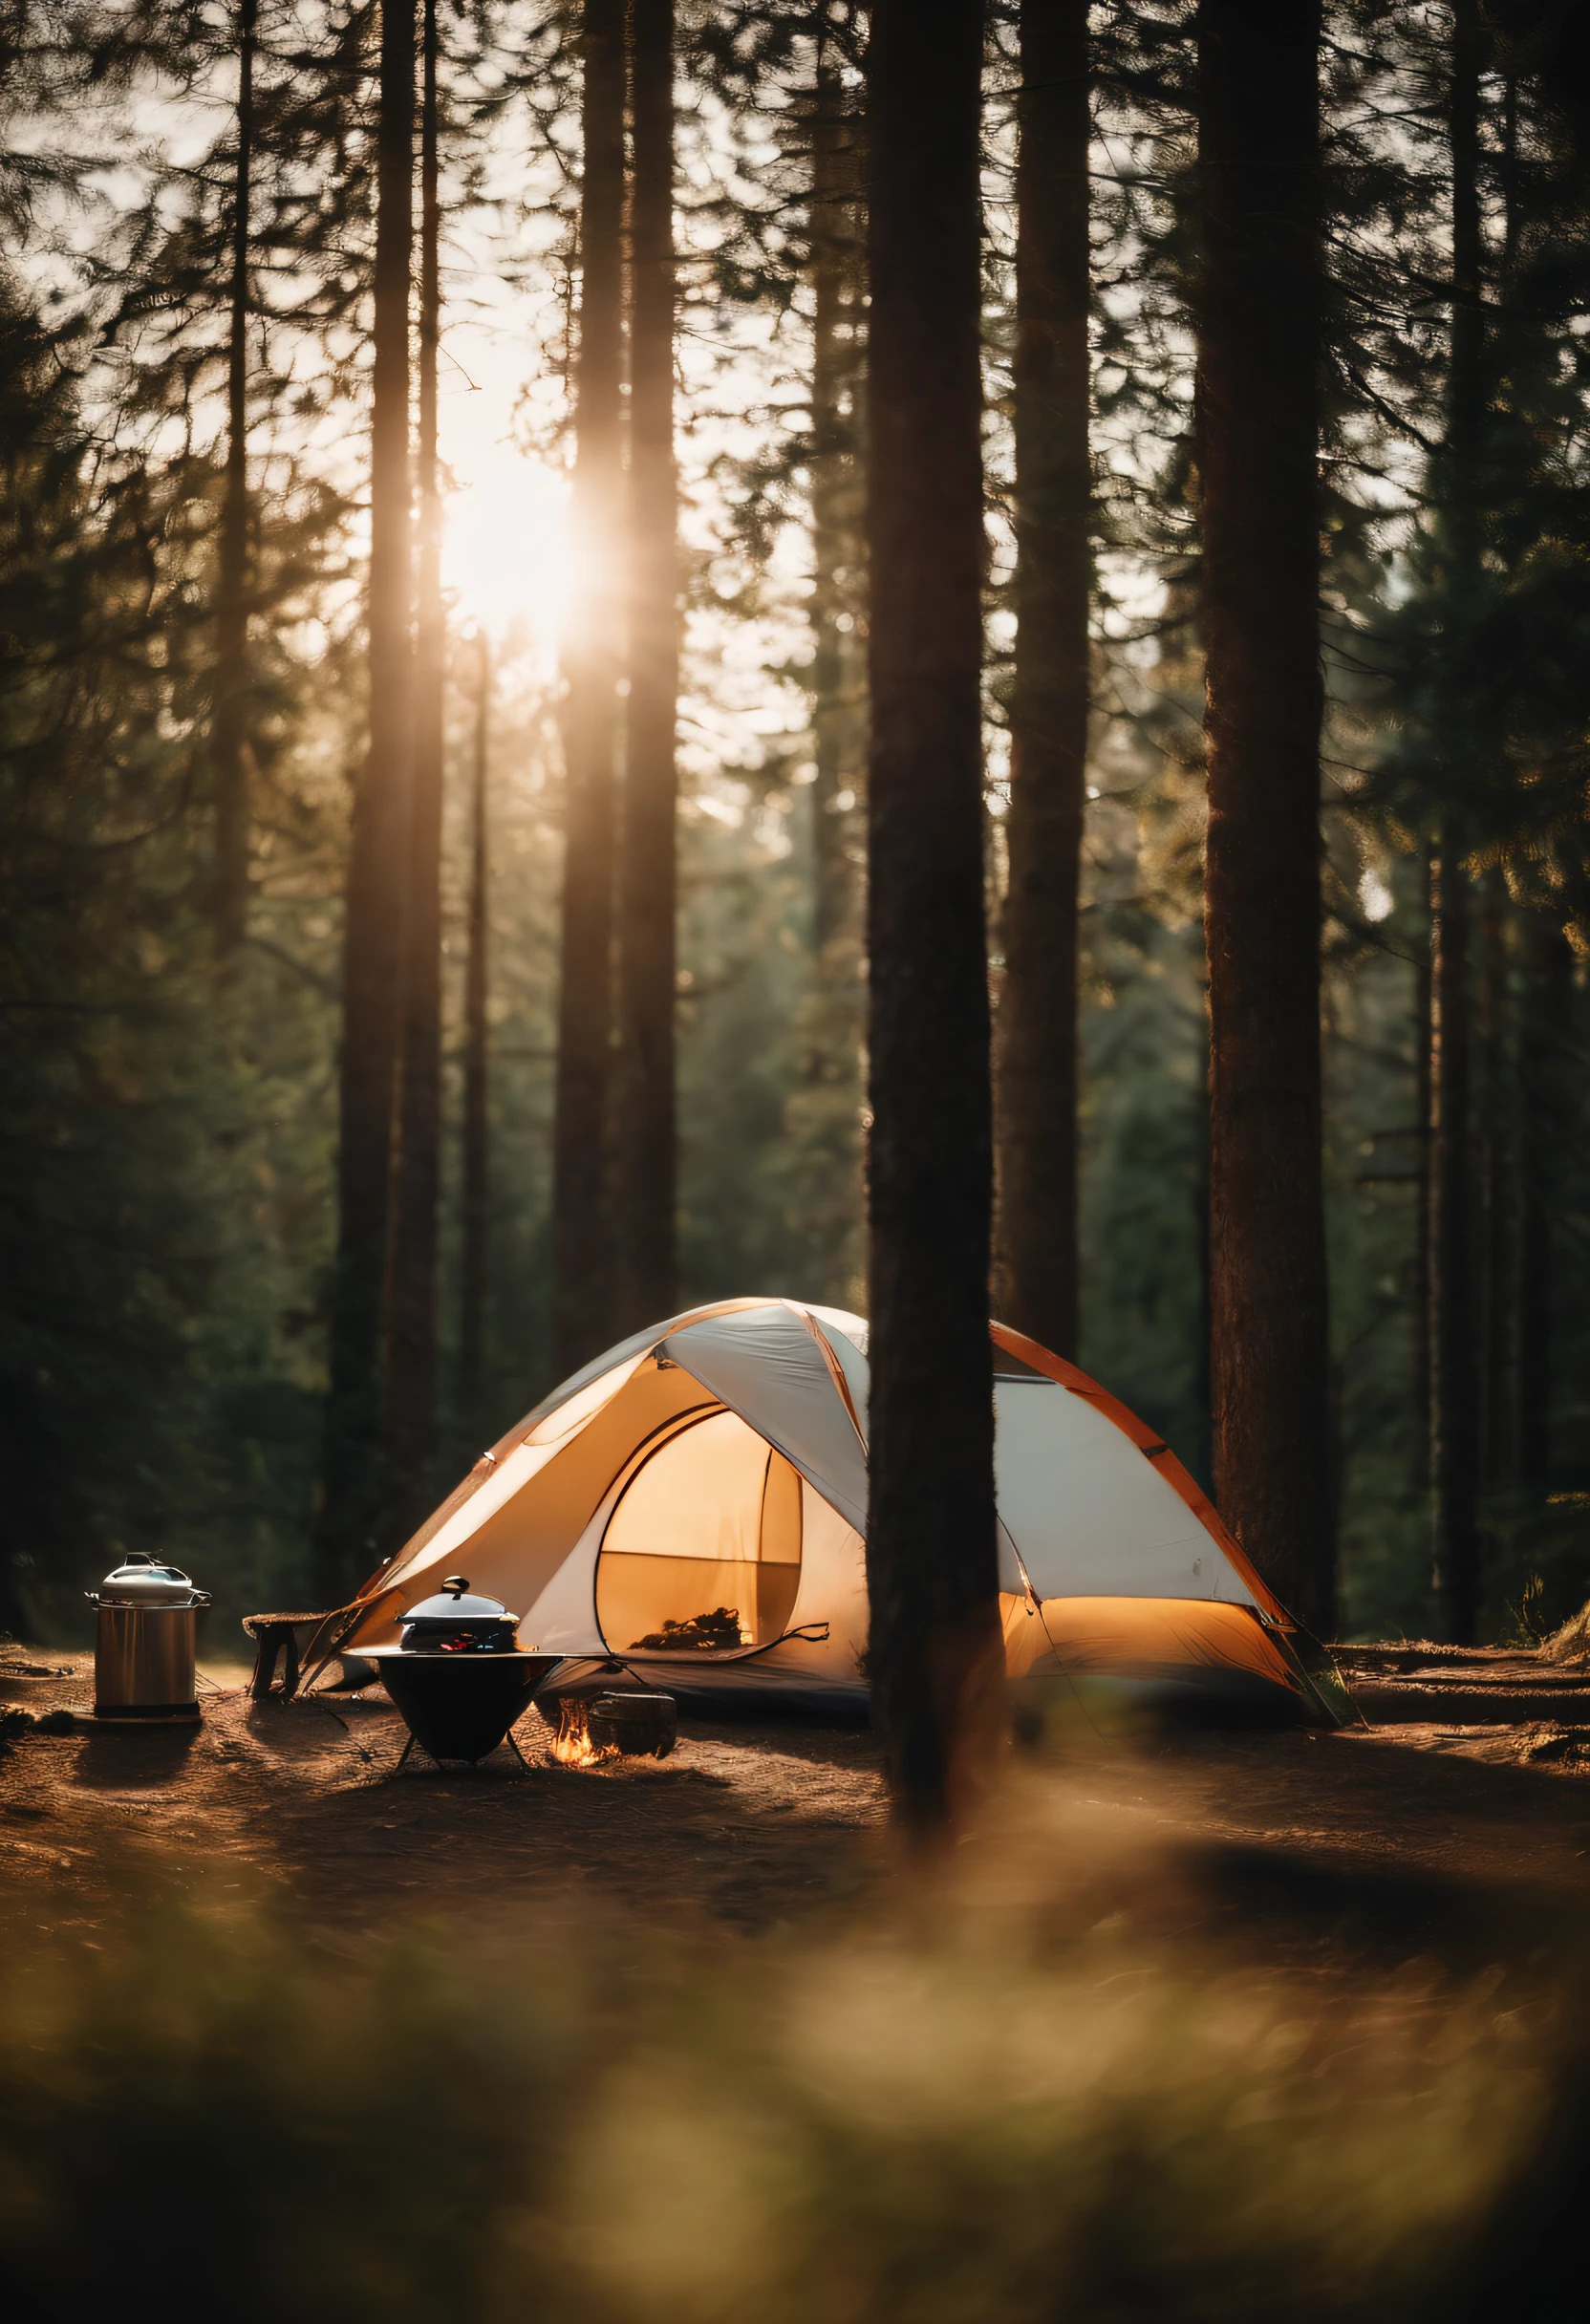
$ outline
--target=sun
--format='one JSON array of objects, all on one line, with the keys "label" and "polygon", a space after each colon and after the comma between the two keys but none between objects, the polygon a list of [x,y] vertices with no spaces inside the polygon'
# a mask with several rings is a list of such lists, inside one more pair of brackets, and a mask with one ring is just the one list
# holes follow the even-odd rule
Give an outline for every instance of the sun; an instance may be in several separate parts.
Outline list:
[{"label": "sun", "polygon": [[555,655],[570,582],[565,480],[543,464],[517,453],[510,444],[474,440],[449,454],[456,487],[446,508],[442,575],[461,625],[498,637],[516,626],[528,631],[531,650],[538,659]]}]

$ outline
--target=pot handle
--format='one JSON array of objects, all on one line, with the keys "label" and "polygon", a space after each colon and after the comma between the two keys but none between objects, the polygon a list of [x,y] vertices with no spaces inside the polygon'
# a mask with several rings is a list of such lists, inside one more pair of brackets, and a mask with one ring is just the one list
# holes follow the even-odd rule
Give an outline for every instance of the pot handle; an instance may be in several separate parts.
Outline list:
[{"label": "pot handle", "polygon": [[207,1591],[195,1588],[191,1594],[190,1606],[195,1609],[209,1608],[213,1603],[212,1594]]},{"label": "pot handle", "polygon": [[83,1593],[86,1600],[97,1606],[100,1603],[100,1593],[97,1590],[88,1590]]}]

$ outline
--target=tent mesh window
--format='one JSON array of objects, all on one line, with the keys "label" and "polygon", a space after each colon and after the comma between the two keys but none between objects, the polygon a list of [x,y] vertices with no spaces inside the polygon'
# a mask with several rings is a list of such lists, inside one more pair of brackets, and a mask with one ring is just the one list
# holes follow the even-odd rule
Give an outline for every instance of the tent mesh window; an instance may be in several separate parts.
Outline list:
[{"label": "tent mesh window", "polygon": [[793,1466],[734,1413],[722,1410],[672,1437],[638,1471],[613,1510],[595,1571],[597,1618],[604,1639],[615,1651],[719,1652],[769,1644],[787,1629],[799,1584],[801,1559],[801,1484]]}]

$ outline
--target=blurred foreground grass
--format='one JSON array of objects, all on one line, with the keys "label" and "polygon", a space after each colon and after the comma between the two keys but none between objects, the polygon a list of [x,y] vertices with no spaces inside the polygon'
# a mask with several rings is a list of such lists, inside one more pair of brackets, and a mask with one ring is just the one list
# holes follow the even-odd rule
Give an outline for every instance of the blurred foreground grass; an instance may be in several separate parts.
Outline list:
[{"label": "blurred foreground grass", "polygon": [[12,2319],[146,2318],[199,2307],[230,2317],[478,2324],[540,2315],[619,2324],[1035,2324],[1051,2319],[1410,2319],[1542,2315],[1577,2274],[1586,2163],[1585,2073],[1570,1978],[1524,2008],[1495,1975],[1454,1983],[1427,1968],[1327,1979],[1138,1948],[1107,1927],[1056,1939],[1015,1911],[978,1918],[921,1898],[891,1925],[759,1939],[685,1939],[613,1921],[487,1940],[436,1927],[356,1941],[305,1936],[256,1904],[131,1904],[121,1924],[10,1942],[0,2009],[0,2302]]}]

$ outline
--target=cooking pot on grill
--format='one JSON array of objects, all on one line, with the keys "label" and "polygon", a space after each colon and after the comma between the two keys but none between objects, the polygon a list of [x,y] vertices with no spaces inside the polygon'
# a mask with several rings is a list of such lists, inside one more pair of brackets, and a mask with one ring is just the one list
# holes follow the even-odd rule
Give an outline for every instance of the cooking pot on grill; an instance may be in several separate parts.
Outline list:
[{"label": "cooking pot on grill", "polygon": [[400,1648],[407,1653],[445,1654],[515,1652],[519,1619],[495,1599],[470,1593],[467,1579],[453,1576],[444,1582],[440,1592],[419,1603],[400,1618]]}]

